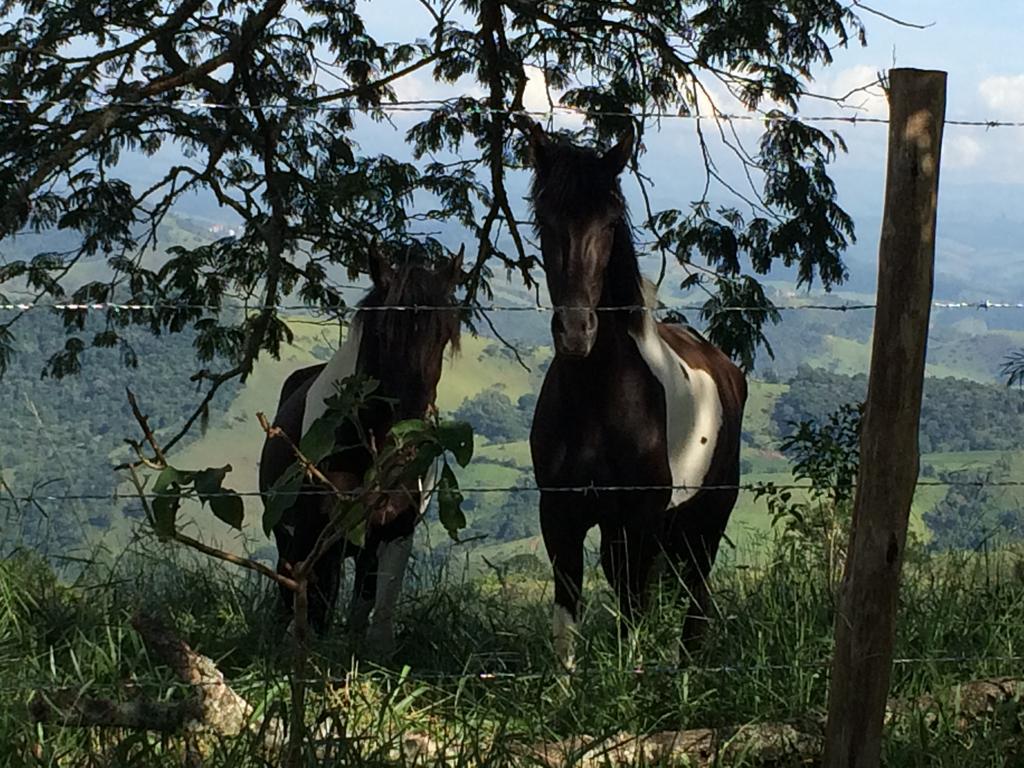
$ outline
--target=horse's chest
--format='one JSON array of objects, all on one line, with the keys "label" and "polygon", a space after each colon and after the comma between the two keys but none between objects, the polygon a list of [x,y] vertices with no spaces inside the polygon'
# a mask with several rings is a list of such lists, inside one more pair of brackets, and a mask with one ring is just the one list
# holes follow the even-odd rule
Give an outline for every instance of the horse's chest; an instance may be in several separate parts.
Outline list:
[{"label": "horse's chest", "polygon": [[532,444],[537,475],[542,484],[565,485],[673,485],[669,506],[677,506],[694,497],[711,473],[722,424],[722,405],[716,382],[707,371],[689,367],[654,332],[653,336],[637,335],[632,355],[622,359],[625,363],[601,375],[579,376],[552,366],[538,408]]},{"label": "horse's chest", "polygon": [[545,384],[535,417],[533,434],[531,440],[538,477],[542,482],[572,485],[617,485],[625,482],[648,485],[669,483],[669,471],[665,459],[665,405],[663,388],[645,369],[635,366],[621,370],[615,377],[582,375],[553,368]]}]

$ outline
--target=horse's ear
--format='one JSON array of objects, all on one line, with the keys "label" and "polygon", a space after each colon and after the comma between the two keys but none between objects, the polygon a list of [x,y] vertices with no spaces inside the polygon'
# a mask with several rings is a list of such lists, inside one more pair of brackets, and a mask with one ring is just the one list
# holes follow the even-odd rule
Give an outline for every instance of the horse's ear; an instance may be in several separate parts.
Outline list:
[{"label": "horse's ear", "polygon": [[535,167],[544,162],[551,147],[552,143],[550,138],[539,123],[523,116],[517,116],[515,120],[516,124],[529,138],[531,153],[531,161]]},{"label": "horse's ear", "polygon": [[464,242],[460,247],[459,251],[451,261],[448,274],[448,284],[453,287],[460,285],[463,279],[462,269],[465,250]]},{"label": "horse's ear", "polygon": [[384,250],[380,248],[375,238],[369,245],[369,268],[371,280],[376,288],[385,291],[389,288],[394,276],[394,271]]},{"label": "horse's ear", "polygon": [[607,166],[616,176],[622,172],[632,157],[635,138],[634,128],[630,122],[628,129],[616,145],[611,148],[603,155],[603,159]]}]

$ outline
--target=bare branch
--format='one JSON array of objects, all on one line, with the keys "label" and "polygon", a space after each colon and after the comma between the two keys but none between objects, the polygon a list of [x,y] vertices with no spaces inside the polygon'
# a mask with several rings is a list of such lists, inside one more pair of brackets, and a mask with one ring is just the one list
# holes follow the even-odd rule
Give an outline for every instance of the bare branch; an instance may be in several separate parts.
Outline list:
[{"label": "bare branch", "polygon": [[925,29],[934,26],[935,22],[931,22],[926,24],[919,24],[906,21],[893,16],[876,9],[865,4],[859,0],[853,0],[852,5],[866,12],[880,17],[886,20],[901,26],[917,29]]}]

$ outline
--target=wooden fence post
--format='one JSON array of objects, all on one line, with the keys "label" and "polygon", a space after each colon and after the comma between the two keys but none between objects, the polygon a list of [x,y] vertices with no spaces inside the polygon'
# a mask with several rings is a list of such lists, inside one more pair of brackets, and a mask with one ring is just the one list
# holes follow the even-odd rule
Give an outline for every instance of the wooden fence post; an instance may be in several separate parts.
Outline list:
[{"label": "wooden fence post", "polygon": [[890,113],[887,174],[879,258],[878,286],[868,393],[860,444],[860,462],[849,551],[836,620],[824,766],[828,768],[878,768],[880,761],[882,728],[890,679],[900,573],[911,505],[919,470],[918,433],[932,292],[940,154],[945,112],[946,72],[894,68],[889,74]]}]

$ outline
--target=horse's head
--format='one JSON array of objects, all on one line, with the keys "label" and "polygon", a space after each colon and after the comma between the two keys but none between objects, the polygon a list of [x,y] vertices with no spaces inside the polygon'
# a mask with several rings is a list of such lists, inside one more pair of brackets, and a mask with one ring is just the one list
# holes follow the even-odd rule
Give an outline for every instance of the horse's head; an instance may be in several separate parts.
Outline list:
[{"label": "horse's head", "polygon": [[436,389],[441,375],[444,351],[449,344],[457,348],[460,328],[460,316],[455,294],[462,278],[462,250],[452,259],[432,261],[424,248],[414,245],[402,249],[392,257],[383,249],[372,247],[370,254],[370,274],[374,287],[361,303],[362,338],[360,352],[363,369],[380,382],[379,394],[398,400],[396,417],[401,418],[422,417],[436,397]]},{"label": "horse's head", "polygon": [[626,208],[618,178],[631,156],[634,138],[631,130],[615,146],[603,153],[591,148],[573,145],[566,140],[549,136],[539,125],[531,122],[528,126],[534,172],[532,199],[536,227],[540,240],[549,293],[555,307],[552,330],[556,352],[561,355],[583,357],[589,355],[597,335],[598,321],[596,309],[604,291],[606,271],[618,235],[628,242],[629,236]]}]

